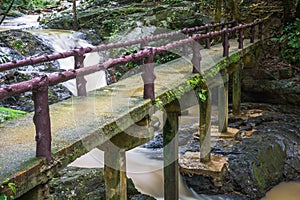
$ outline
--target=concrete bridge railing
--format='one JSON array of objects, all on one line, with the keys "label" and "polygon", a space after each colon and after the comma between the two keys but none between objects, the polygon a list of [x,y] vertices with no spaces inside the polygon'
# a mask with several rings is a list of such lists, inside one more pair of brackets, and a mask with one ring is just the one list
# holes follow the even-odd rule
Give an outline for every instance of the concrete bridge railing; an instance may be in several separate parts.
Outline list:
[{"label": "concrete bridge railing", "polygon": [[[175,137],[178,127],[178,116],[183,108],[195,103],[190,100],[189,93],[198,88],[206,88],[207,84],[202,80],[209,71],[204,71],[200,64],[203,64],[199,43],[203,40],[207,49],[210,49],[210,39],[217,36],[222,36],[222,46],[218,47],[218,52],[224,52],[218,62],[218,71],[231,70],[228,63],[234,63],[230,54],[230,38],[238,34],[238,49],[244,53],[244,33],[245,28],[250,28],[250,43],[254,43],[255,27],[258,27],[258,38],[262,39],[262,20],[250,24],[235,26],[212,32],[208,32],[212,28],[234,24],[234,22],[211,25],[186,29],[171,33],[120,43],[104,45],[93,47],[75,49],[71,51],[1,64],[0,69],[2,71],[22,66],[73,56],[75,60],[75,69],[73,70],[45,75],[39,75],[31,80],[11,85],[0,87],[0,99],[28,91],[33,91],[35,111],[34,115],[30,114],[18,123],[14,122],[8,123],[8,127],[4,127],[0,137],[4,140],[10,132],[21,132],[18,128],[9,127],[15,125],[30,127],[23,130],[22,139],[26,134],[31,135],[34,129],[36,141],[36,157],[45,159],[38,159],[30,162],[29,168],[18,162],[26,157],[19,149],[19,153],[7,168],[1,167],[1,182],[7,177],[17,185],[17,198],[37,186],[45,184],[57,170],[89,150],[86,146],[93,147],[99,146],[107,152],[105,159],[106,166],[105,171],[113,176],[106,176],[107,199],[114,199],[116,194],[121,200],[126,198],[124,175],[124,167],[121,162],[116,162],[125,158],[125,151],[143,143],[150,139],[153,131],[149,125],[154,102],[162,105],[166,111],[166,123],[164,127],[164,143],[168,144]],[[49,110],[48,99],[48,87],[71,79],[76,78],[79,94],[87,99],[77,99],[75,103],[89,103],[89,95],[86,91],[84,76],[97,71],[138,59],[144,59],[142,70],[142,83],[138,82],[134,86],[143,85],[142,95],[135,98],[135,104],[125,111],[120,108],[126,107],[126,101],[132,101],[132,96],[128,96],[124,102],[117,100],[116,104],[111,106],[121,109],[110,115],[112,107],[107,106],[107,101],[112,97],[105,90],[112,90],[131,95],[138,88],[129,86],[137,81],[135,76],[126,79],[119,83],[114,84],[99,92],[96,96],[95,110],[97,117],[86,115],[79,124],[87,127],[80,129],[80,137],[68,136],[69,142],[56,142],[60,140],[65,141],[64,136],[75,131],[71,120],[65,121],[63,125],[54,125],[70,117],[70,101],[64,105],[53,105]],[[176,48],[181,47],[184,56],[189,57],[188,46],[192,47],[191,63],[193,67],[193,76],[185,68],[191,64],[179,62],[177,70],[183,70],[186,74],[182,77],[172,76],[176,67],[167,67],[161,70],[155,68],[154,74],[154,55]],[[86,53],[124,46],[124,45],[141,44],[141,50],[133,54],[110,60],[97,65],[84,67],[83,62]],[[164,149],[165,163],[172,163],[165,167],[165,185],[165,199],[177,199],[179,193],[173,192],[178,190],[176,170],[178,165],[176,153],[177,147],[176,142]],[[201,161],[206,162],[210,161],[209,133],[210,95],[207,91],[200,103],[200,125]],[[180,33],[188,34],[184,38],[159,47],[148,47],[150,41],[166,38]],[[181,80],[167,89],[160,86],[171,80],[176,78]],[[234,112],[238,114],[239,94],[234,92]],[[239,91],[239,70],[235,70],[234,80],[236,87],[235,91]],[[23,148],[30,149],[28,155],[32,157],[32,142],[28,142],[28,146]],[[225,119],[223,124],[220,124],[220,130],[226,131],[227,124]],[[112,145],[104,145],[108,142],[120,147],[115,150],[110,149]],[[224,93],[221,101],[228,105],[226,93]],[[5,152],[5,148],[13,150],[8,143],[2,147]],[[206,33],[202,34],[192,33],[203,29]],[[28,125],[33,117],[35,127]],[[175,92],[179,87],[184,87],[179,94]],[[163,80],[158,80],[159,73],[164,75]],[[134,131],[134,135],[126,136],[128,132]],[[227,109],[223,108],[223,113],[226,117]],[[125,84],[127,91],[121,91]],[[119,181],[113,182],[117,177],[121,177]],[[4,157],[1,162],[5,162],[8,157]],[[55,139],[55,146],[53,147],[53,139]],[[137,137],[136,133],[143,137]],[[130,141],[136,141],[133,145]],[[136,123],[139,128],[135,129]],[[185,99],[183,104],[181,99]],[[58,150],[55,154],[54,149]],[[227,76],[225,72],[225,80]]]}]

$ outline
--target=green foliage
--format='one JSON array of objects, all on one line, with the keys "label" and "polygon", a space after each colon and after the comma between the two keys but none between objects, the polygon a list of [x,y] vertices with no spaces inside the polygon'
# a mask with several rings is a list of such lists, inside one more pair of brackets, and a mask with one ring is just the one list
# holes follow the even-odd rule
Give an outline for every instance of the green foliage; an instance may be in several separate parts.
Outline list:
[{"label": "green foliage", "polygon": [[163,64],[175,59],[180,57],[180,56],[174,53],[170,52],[163,52],[165,53],[155,54],[155,64]]},{"label": "green foliage", "polygon": [[[13,183],[9,182],[9,179],[8,178],[2,183],[1,188],[1,189],[5,189],[3,188],[8,187],[11,192],[15,195],[16,193],[16,185]],[[9,196],[9,199],[8,197],[5,193],[1,193],[0,196],[0,200],[2,200],[15,199],[13,195]]]},{"label": "green foliage", "polygon": [[15,3],[15,7],[20,7],[27,10],[32,10],[45,8],[50,6],[54,6],[56,3],[55,1],[47,0],[29,0],[31,1],[25,0],[16,0]]},{"label": "green foliage", "polygon": [[163,0],[163,3],[168,4],[173,4],[182,2],[184,0]]},{"label": "green foliage", "polygon": [[1,123],[7,120],[13,119],[26,114],[26,112],[12,109],[8,108],[7,108],[0,106],[0,123]]},{"label": "green foliage", "polygon": [[207,99],[207,95],[208,91],[204,89],[201,89],[198,93],[198,95],[201,101],[205,102]]},{"label": "green foliage", "polygon": [[10,61],[9,60],[9,59],[8,55],[7,55],[0,51],[0,64],[3,63]]},{"label": "green foliage", "polygon": [[280,45],[282,49],[281,48],[281,53],[282,57],[290,63],[293,64],[299,64],[300,62],[300,19],[297,18],[294,22],[288,25],[284,28],[280,37],[278,38],[272,38],[273,41],[277,41]]}]

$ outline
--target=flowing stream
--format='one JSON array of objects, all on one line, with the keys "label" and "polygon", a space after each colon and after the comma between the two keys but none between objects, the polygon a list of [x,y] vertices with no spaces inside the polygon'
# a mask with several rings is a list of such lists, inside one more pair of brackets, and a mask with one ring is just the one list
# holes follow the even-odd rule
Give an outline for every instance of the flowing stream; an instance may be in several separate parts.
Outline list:
[{"label": "flowing stream", "polygon": [[[127,163],[128,177],[132,178],[138,190],[143,193],[148,194],[158,199],[163,199],[163,161],[158,159],[148,158],[153,154],[158,153],[153,150],[141,148],[136,148],[127,152]],[[12,19],[8,19],[0,26],[0,30],[14,29],[18,28],[19,29],[24,28],[42,38],[47,42],[51,43],[56,52],[62,52],[80,46],[85,47],[91,45],[80,38],[78,33],[70,31],[54,30],[28,30],[29,27],[37,27],[38,25],[37,20],[39,16],[33,15],[27,15],[22,17]],[[284,199],[293,200],[299,199],[300,193],[300,183],[289,182],[287,183],[281,183],[266,194],[268,195],[261,200],[280,200]],[[96,168],[103,167],[103,152],[98,149],[94,149],[87,154],[79,158],[74,162],[69,165],[73,166],[92,168]],[[105,71],[101,71],[92,75],[86,76],[87,81],[87,90],[89,91],[106,85]],[[189,200],[212,199],[212,198],[205,195],[198,195],[189,189],[188,189],[179,176],[180,178],[180,196],[181,200]],[[100,62],[103,55],[97,53],[94,53],[87,55],[84,62],[85,66],[88,66],[96,64]],[[61,69],[65,69],[66,70],[74,68],[74,58],[67,58],[59,60]],[[72,80],[64,84],[75,96],[77,93],[74,80]],[[224,199],[221,197],[216,197],[215,199]]]},{"label": "flowing stream", "polygon": [[[87,41],[80,38],[80,33],[64,30],[31,30],[30,32],[36,35],[41,38],[46,42],[50,43],[53,48],[54,48],[55,52],[62,52],[79,47],[86,47],[91,46]],[[86,86],[87,92],[92,91],[107,85],[105,71],[101,71],[85,76],[85,80],[88,82]],[[94,52],[92,53],[86,54],[84,61],[84,66],[90,66],[98,64],[105,57],[104,53],[98,52]],[[66,70],[73,69],[75,64],[72,56],[67,58],[59,59],[60,69]],[[73,95],[77,96],[77,91],[75,79],[73,79],[63,83],[61,83],[71,91]]]}]

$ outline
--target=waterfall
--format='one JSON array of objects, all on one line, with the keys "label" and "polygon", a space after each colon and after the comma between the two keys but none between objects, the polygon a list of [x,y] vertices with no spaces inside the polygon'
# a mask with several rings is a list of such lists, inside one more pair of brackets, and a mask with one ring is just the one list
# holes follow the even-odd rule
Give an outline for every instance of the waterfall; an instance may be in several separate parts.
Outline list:
[{"label": "waterfall", "polygon": [[[36,30],[31,32],[48,43],[52,46],[55,52],[65,52],[65,51],[80,47],[87,47],[92,45],[85,40],[81,39],[81,34],[77,32],[72,31],[50,30]],[[87,82],[86,88],[87,92],[103,87],[107,85],[105,71],[101,71],[88,75],[84,76]],[[94,52],[92,53],[85,54],[84,65],[85,67],[97,64],[103,60],[106,54],[99,52]],[[74,57],[69,57],[67,58],[60,59],[58,60],[61,70],[67,70],[74,69]],[[71,91],[73,95],[77,96],[77,91],[75,78],[66,82],[62,83],[69,91]]]}]

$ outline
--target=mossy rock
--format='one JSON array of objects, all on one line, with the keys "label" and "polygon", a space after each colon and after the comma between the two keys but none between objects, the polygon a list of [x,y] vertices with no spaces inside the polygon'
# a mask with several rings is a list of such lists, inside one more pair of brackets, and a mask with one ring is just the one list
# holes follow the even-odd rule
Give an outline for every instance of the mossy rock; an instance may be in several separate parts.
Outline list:
[{"label": "mossy rock", "polygon": [[263,191],[267,189],[272,185],[282,178],[283,174],[283,170],[285,162],[286,154],[280,146],[279,144],[275,144],[274,146],[269,146],[263,151],[259,152],[258,156],[257,154],[258,159],[258,163],[257,164],[253,164],[253,173],[255,182],[260,190]]}]

